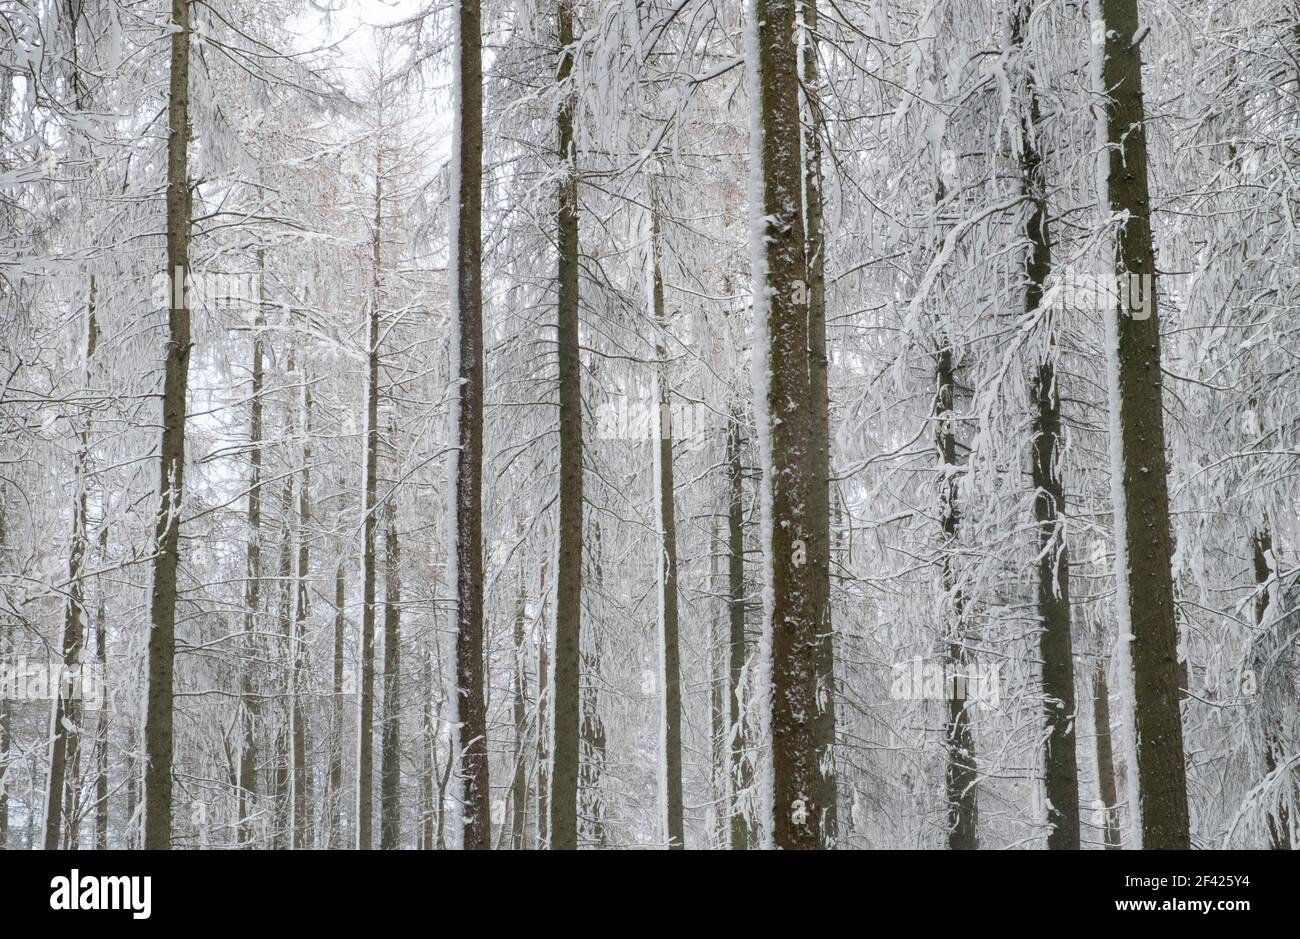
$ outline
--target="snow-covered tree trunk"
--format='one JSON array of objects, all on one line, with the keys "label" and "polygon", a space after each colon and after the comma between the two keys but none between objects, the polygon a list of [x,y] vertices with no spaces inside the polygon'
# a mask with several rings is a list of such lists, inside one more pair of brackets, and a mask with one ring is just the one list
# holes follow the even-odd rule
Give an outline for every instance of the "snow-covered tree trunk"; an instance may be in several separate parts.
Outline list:
[{"label": "snow-covered tree trunk", "polygon": [[660,225],[653,193],[651,199],[651,303],[656,332],[658,439],[654,441],[657,476],[657,518],[660,538],[658,561],[661,722],[661,820],[663,835],[670,849],[684,849],[683,795],[682,788],[681,670],[678,637],[678,578],[677,531],[673,469],[673,437],[667,329],[660,241]]},{"label": "snow-covered tree trunk", "polygon": [[1027,201],[1023,231],[1028,246],[1024,262],[1023,302],[1026,315],[1040,317],[1049,333],[1048,352],[1029,382],[1032,406],[1031,481],[1034,488],[1034,514],[1037,527],[1037,604],[1040,623],[1039,643],[1046,733],[1043,756],[1049,849],[1078,849],[1080,845],[1079,796],[1076,739],[1076,711],[1070,605],[1068,549],[1064,522],[1065,502],[1060,462],[1063,450],[1060,387],[1055,361],[1056,343],[1049,312],[1039,311],[1052,269],[1052,249],[1045,171],[1039,142],[1044,133],[1034,71],[1027,60],[1023,31],[1031,7],[1020,3],[1010,14],[1010,52],[1020,73],[1020,188]]},{"label": "snow-covered tree trunk", "polygon": [[483,414],[484,386],[481,255],[482,153],[483,142],[481,26],[479,0],[459,0],[456,13],[456,69],[454,153],[455,201],[451,240],[456,253],[454,301],[456,305],[459,380],[455,496],[456,529],[457,649],[457,686],[465,848],[488,849],[491,841],[489,768],[484,675],[482,504]]},{"label": "snow-covered tree trunk", "polygon": [[148,689],[144,728],[144,811],[143,848],[153,851],[171,848],[174,735],[174,669],[180,552],[180,532],[184,487],[186,401],[191,347],[190,318],[186,286],[189,270],[191,187],[188,170],[190,17],[189,0],[172,0],[172,26],[169,75],[166,211],[167,272],[170,284],[167,340],[165,344],[158,514],[156,523],[148,650]]},{"label": "snow-covered tree trunk", "polygon": [[755,0],[749,30],[757,127],[753,158],[756,189],[752,211],[756,233],[753,282],[756,328],[764,338],[755,349],[756,410],[765,452],[764,481],[767,513],[764,551],[766,570],[770,683],[772,780],[772,840],[779,849],[815,849],[821,842],[821,781],[815,732],[819,651],[816,592],[808,545],[815,534],[809,512],[810,470],[808,316],[803,207],[798,58],[790,52],[795,48],[796,0]]},{"label": "snow-covered tree trunk", "polygon": [[825,239],[824,234],[821,101],[817,97],[821,86],[817,39],[818,13],[816,0],[801,0],[803,33],[801,45],[802,83],[806,96],[803,141],[808,323],[809,390],[809,440],[808,459],[810,536],[808,554],[813,576],[814,612],[819,637],[816,733],[821,780],[820,793],[822,847],[833,848],[838,838],[838,806],[835,744],[835,664],[833,623],[831,611],[830,542],[830,433],[826,310]]},{"label": "snow-covered tree trunk", "polygon": [[1191,845],[1182,723],[1178,633],[1171,566],[1173,540],[1169,510],[1158,299],[1148,179],[1147,124],[1143,96],[1141,46],[1144,37],[1135,0],[1092,0],[1100,21],[1094,23],[1094,43],[1100,44],[1101,120],[1106,152],[1102,159],[1103,201],[1118,229],[1114,249],[1114,268],[1120,288],[1118,301],[1108,315],[1108,357],[1111,385],[1111,440],[1116,546],[1116,570],[1122,693],[1129,750],[1131,847],[1184,850]]},{"label": "snow-covered tree trunk", "polygon": [[576,97],[570,85],[573,66],[574,0],[559,0],[556,15],[559,62],[557,81],[561,98],[557,118],[557,141],[560,170],[557,217],[558,287],[557,330],[559,378],[559,543],[557,575],[553,694],[551,704],[553,724],[549,840],[552,849],[576,849],[579,752],[581,614],[583,543],[583,440],[581,370],[579,336],[579,218],[575,131]]}]

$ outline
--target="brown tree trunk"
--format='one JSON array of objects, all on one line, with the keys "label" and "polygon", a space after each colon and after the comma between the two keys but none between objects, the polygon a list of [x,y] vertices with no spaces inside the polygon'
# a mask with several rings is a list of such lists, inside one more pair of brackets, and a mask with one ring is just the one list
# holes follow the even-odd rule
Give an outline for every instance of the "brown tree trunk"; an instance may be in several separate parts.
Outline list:
[{"label": "brown tree trunk", "polygon": [[1104,845],[1109,849],[1120,849],[1120,835],[1114,765],[1109,700],[1109,691],[1106,678],[1106,659],[1101,655],[1093,679],[1094,719],[1099,796],[1101,805]]},{"label": "brown tree trunk", "polygon": [[401,655],[400,614],[401,595],[400,550],[395,499],[390,497],[386,506],[385,602],[383,668],[383,714],[381,736],[381,820],[380,847],[384,850],[397,850],[400,846],[401,824],[400,782],[401,772],[400,710],[401,703],[400,680]]},{"label": "brown tree trunk", "polygon": [[295,605],[296,620],[290,659],[292,663],[290,704],[291,712],[293,819],[293,845],[295,849],[309,848],[314,827],[312,813],[313,806],[312,773],[308,761],[306,709],[304,689],[306,676],[307,622],[310,605],[310,550],[308,530],[311,523],[310,472],[312,449],[310,445],[312,398],[309,378],[304,370],[302,374],[303,465],[298,491],[298,552],[296,578],[297,599]]},{"label": "brown tree trunk", "polygon": [[364,851],[372,848],[373,803],[374,644],[375,632],[376,570],[377,456],[378,451],[379,339],[382,256],[382,153],[376,153],[374,217],[372,239],[372,296],[368,320],[367,430],[363,490],[363,544],[362,583],[363,599],[358,732],[356,846]]},{"label": "brown tree trunk", "polygon": [[583,535],[583,442],[581,372],[579,337],[579,229],[576,148],[574,133],[575,94],[569,85],[573,64],[573,0],[559,0],[557,7],[557,36],[560,53],[557,80],[563,94],[557,118],[558,151],[561,168],[557,213],[558,281],[557,331],[559,374],[559,551],[556,593],[555,664],[553,693],[554,733],[551,779],[549,846],[560,851],[577,849],[577,807],[579,762],[581,611]]},{"label": "brown tree trunk", "polygon": [[656,340],[659,429],[656,464],[658,471],[658,517],[660,533],[660,651],[663,751],[661,755],[664,816],[660,822],[669,849],[684,849],[681,735],[680,655],[678,641],[678,589],[677,544],[673,471],[673,432],[671,422],[671,389],[668,371],[667,327],[661,259],[659,219],[656,210],[652,207],[652,303],[657,332]]},{"label": "brown tree trunk", "polygon": [[[82,734],[82,702],[78,694],[65,694],[73,690],[66,681],[60,681],[59,687],[53,690],[44,844],[46,850],[59,849],[62,832],[61,822],[67,826],[67,847],[75,847],[77,842],[77,805],[80,742]],[[69,589],[65,606],[61,654],[65,677],[79,673],[85,638],[83,618],[85,595],[83,571],[88,545],[88,502],[87,479],[89,456],[89,428],[83,424],[74,465],[74,499],[72,531],[68,565]],[[88,386],[98,338],[95,278],[91,277],[89,283],[85,341],[84,377]]]},{"label": "brown tree trunk", "polygon": [[[264,325],[264,297],[260,296],[255,315],[252,350],[252,382],[250,412],[250,478],[248,488],[248,540],[246,548],[246,609],[244,621],[244,661],[241,667],[241,709],[242,738],[240,746],[238,804],[238,843],[244,847],[252,847],[254,839],[253,822],[257,792],[257,741],[256,737],[258,702],[254,693],[254,670],[257,657],[257,622],[261,605],[261,532],[262,462],[264,365],[262,335]],[[259,293],[265,277],[265,254],[258,250]]]},{"label": "brown tree trunk", "polygon": [[808,318],[797,58],[788,51],[795,45],[796,0],[756,0],[753,28],[757,30],[757,91],[762,133],[759,160],[765,234],[762,260],[765,277],[754,284],[755,295],[767,294],[765,306],[768,362],[756,365],[769,371],[766,399],[759,402],[759,419],[767,422],[770,464],[765,469],[771,492],[770,544],[764,546],[771,592],[771,728],[774,792],[772,829],[775,846],[785,849],[816,849],[821,843],[821,780],[815,726],[820,648],[817,594],[807,546],[816,534],[810,511],[810,446]]},{"label": "brown tree trunk", "polygon": [[[1034,488],[1034,511],[1038,534],[1038,578],[1037,601],[1040,624],[1040,655],[1046,736],[1043,754],[1049,849],[1078,849],[1080,845],[1079,793],[1076,741],[1076,711],[1070,607],[1068,553],[1063,522],[1065,501],[1059,461],[1063,447],[1058,379],[1050,352],[1031,381],[1030,396],[1034,406],[1031,449],[1031,481]],[[1044,169],[1038,146],[1040,110],[1033,74],[1024,61],[1023,22],[1028,16],[1028,6],[1014,7],[1010,20],[1011,50],[1024,74],[1020,143],[1020,186],[1029,203],[1023,232],[1029,247],[1024,266],[1024,310],[1031,315],[1039,308],[1052,267],[1051,241]],[[1043,313],[1044,328],[1051,330],[1049,314]],[[1054,336],[1049,349],[1055,350]]]},{"label": "brown tree trunk", "polygon": [[821,847],[834,848],[838,835],[838,804],[835,747],[835,711],[834,637],[831,607],[830,548],[830,450],[828,369],[825,292],[825,263],[822,162],[822,117],[817,93],[820,87],[816,34],[818,19],[817,0],[802,0],[802,15],[805,31],[802,56],[807,115],[804,127],[804,181],[808,315],[809,381],[809,515],[811,532],[808,552],[812,575],[814,613],[818,628],[818,676],[815,727],[820,773]]},{"label": "brown tree trunk", "polygon": [[333,673],[331,709],[333,730],[328,778],[329,793],[326,803],[329,814],[329,845],[332,850],[343,847],[343,769],[345,742],[344,696],[345,692],[344,657],[346,626],[345,604],[346,600],[344,564],[340,562],[335,573],[334,596]]},{"label": "brown tree trunk", "polygon": [[[949,552],[955,546],[959,523],[956,441],[954,406],[955,375],[951,348],[938,352],[936,410],[938,421],[936,441],[942,472],[940,484],[940,515],[945,553],[942,563],[944,591],[950,597],[952,618],[946,652],[945,672],[966,675],[970,664],[965,643],[964,601]],[[966,699],[956,694],[957,682],[952,682],[947,704],[948,718],[945,727],[945,742],[947,757],[946,792],[948,811],[948,848],[955,850],[973,850],[978,848],[978,809],[975,747],[970,711]]]},{"label": "brown tree trunk", "polygon": [[184,285],[187,279],[191,196],[187,157],[189,134],[189,0],[172,0],[172,31],[170,54],[166,201],[167,259],[171,290],[164,369],[160,455],[160,503],[156,526],[148,649],[148,687],[144,728],[144,849],[158,850],[171,848],[172,802],[172,771],[174,747],[173,710],[173,679],[183,483],[188,366],[191,348],[189,308]]},{"label": "brown tree trunk", "polygon": [[730,742],[729,777],[729,796],[726,806],[730,819],[730,847],[734,850],[747,850],[750,846],[750,821],[739,808],[737,792],[751,783],[746,757],[746,738],[740,712],[740,699],[743,692],[742,677],[746,657],[745,626],[744,541],[744,488],[740,433],[742,414],[738,408],[733,408],[730,413],[726,437],[726,468],[728,488],[728,587],[727,688]]},{"label": "brown tree trunk", "polygon": [[484,673],[483,572],[482,549],[482,475],[484,379],[481,269],[482,93],[481,17],[478,0],[459,0],[457,16],[457,46],[459,83],[456,148],[458,185],[456,219],[456,298],[459,327],[459,373],[458,444],[456,484],[457,685],[461,772],[463,783],[463,848],[489,849],[491,837],[489,768]]},{"label": "brown tree trunk", "polygon": [[[1124,218],[1115,243],[1114,267],[1123,287],[1115,313],[1117,375],[1112,376],[1112,423],[1120,438],[1113,441],[1115,485],[1121,495],[1116,508],[1118,602],[1124,606],[1119,641],[1126,644],[1134,700],[1126,701],[1134,733],[1135,821],[1136,847],[1148,849],[1189,849],[1189,821],[1177,651],[1178,638],[1171,561],[1173,545],[1168,498],[1159,324],[1148,185],[1148,164],[1141,68],[1137,0],[1099,0],[1105,32],[1102,78],[1104,86],[1103,117],[1108,147],[1107,206],[1112,216]],[[1122,634],[1126,623],[1132,639]]]},{"label": "brown tree trunk", "polygon": [[[513,643],[514,654],[512,715],[514,728],[514,769],[511,790],[512,818],[511,829],[511,849],[522,850],[526,847],[526,832],[528,792],[526,763],[527,755],[527,731],[526,724],[528,695],[525,652],[526,596],[522,558],[519,563],[518,582],[518,595],[514,620]],[[519,530],[522,537],[522,524]]]}]

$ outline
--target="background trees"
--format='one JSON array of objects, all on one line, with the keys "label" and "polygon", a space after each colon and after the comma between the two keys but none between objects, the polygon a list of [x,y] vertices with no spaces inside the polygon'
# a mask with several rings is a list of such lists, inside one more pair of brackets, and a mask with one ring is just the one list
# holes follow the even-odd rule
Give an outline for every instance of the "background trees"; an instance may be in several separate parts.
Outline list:
[{"label": "background trees", "polygon": [[[7,4],[0,40],[0,776],[0,845],[326,847],[925,847],[1294,846],[1298,814],[1294,476],[1297,55],[1293,4],[1267,0],[1192,9],[1127,2],[1082,3],[529,0],[346,7],[328,24],[310,4]],[[81,672],[81,696],[50,689],[49,665]]]}]

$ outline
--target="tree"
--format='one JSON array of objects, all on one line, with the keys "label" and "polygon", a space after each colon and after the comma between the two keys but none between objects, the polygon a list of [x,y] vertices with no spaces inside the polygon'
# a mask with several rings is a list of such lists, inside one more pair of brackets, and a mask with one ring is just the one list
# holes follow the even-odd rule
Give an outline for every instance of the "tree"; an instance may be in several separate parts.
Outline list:
[{"label": "tree", "polygon": [[159,507],[156,524],[148,651],[148,698],[145,715],[144,829],[143,847],[153,850],[171,848],[174,736],[174,670],[181,519],[184,489],[186,399],[191,348],[190,317],[186,288],[189,265],[191,187],[188,171],[189,115],[189,49],[190,19],[189,0],[173,0],[169,81],[166,212],[167,271],[170,284],[167,340],[165,344],[160,456]]},{"label": "tree", "polygon": [[556,29],[559,57],[556,83],[560,98],[556,128],[560,171],[557,212],[557,343],[559,374],[559,542],[556,593],[554,667],[550,704],[554,729],[551,747],[549,847],[556,850],[577,849],[577,792],[579,751],[581,615],[583,534],[583,451],[582,396],[579,327],[579,216],[576,142],[574,138],[575,96],[570,83],[574,59],[573,0],[557,0]]},{"label": "tree", "polygon": [[464,848],[485,849],[490,847],[488,732],[485,712],[483,663],[484,657],[482,527],[483,396],[484,379],[481,263],[482,148],[483,144],[481,18],[478,0],[461,0],[456,11],[456,130],[454,136],[455,185],[451,242],[456,253],[454,291],[456,305],[459,383],[455,496],[456,525],[457,655],[459,733],[464,797]]},{"label": "tree", "polygon": [[797,59],[784,52],[795,42],[795,0],[756,0],[750,25],[757,54],[752,79],[759,122],[753,159],[762,201],[751,208],[758,233],[753,276],[757,329],[766,332],[766,345],[757,350],[753,366],[760,376],[756,408],[767,448],[764,485],[770,489],[770,518],[763,552],[770,592],[771,720],[773,775],[772,833],[775,846],[786,849],[815,849],[820,843],[820,779],[813,716],[816,711],[819,640],[812,567],[808,563],[808,541],[815,536],[809,512],[809,391],[807,278],[804,234]]},{"label": "tree", "polygon": [[1100,173],[1103,201],[1120,221],[1115,237],[1113,266],[1121,288],[1108,328],[1111,387],[1111,436],[1121,668],[1125,671],[1123,695],[1130,750],[1130,798],[1133,845],[1151,849],[1187,849],[1190,843],[1178,659],[1178,636],[1171,565],[1173,542],[1169,511],[1157,284],[1148,181],[1147,127],[1142,85],[1141,32],[1136,0],[1098,0],[1103,35],[1094,37],[1104,97],[1099,119],[1106,152]]}]

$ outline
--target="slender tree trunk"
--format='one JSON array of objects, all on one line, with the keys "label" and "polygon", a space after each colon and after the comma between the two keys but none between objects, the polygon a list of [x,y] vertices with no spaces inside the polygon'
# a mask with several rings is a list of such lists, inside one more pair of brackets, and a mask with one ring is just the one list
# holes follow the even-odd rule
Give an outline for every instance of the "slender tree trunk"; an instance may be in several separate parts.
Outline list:
[{"label": "slender tree trunk", "polygon": [[1168,498],[1159,323],[1148,184],[1146,122],[1141,73],[1140,27],[1136,0],[1092,0],[1100,9],[1105,35],[1101,73],[1104,89],[1102,115],[1108,147],[1105,202],[1112,216],[1123,218],[1115,245],[1115,269],[1123,287],[1112,325],[1117,373],[1112,376],[1113,484],[1116,488],[1117,594],[1122,610],[1119,642],[1124,643],[1134,700],[1124,702],[1131,716],[1134,845],[1145,849],[1186,849],[1191,846],[1180,700],[1178,638],[1171,561],[1173,544]]},{"label": "slender tree trunk", "polygon": [[421,654],[421,701],[425,702],[421,708],[420,739],[420,752],[422,764],[419,780],[419,793],[420,805],[418,845],[420,850],[431,850],[434,846],[434,820],[436,808],[434,802],[434,776],[436,771],[435,752],[435,730],[430,703],[434,690],[431,657],[426,648]]},{"label": "slender tree trunk", "polygon": [[577,799],[579,759],[581,612],[583,533],[583,442],[581,372],[579,338],[579,229],[576,148],[574,136],[575,95],[569,83],[573,65],[573,0],[558,0],[557,29],[560,56],[557,77],[562,97],[557,120],[558,149],[561,168],[557,215],[558,271],[557,333],[559,369],[559,552],[556,595],[555,666],[553,697],[554,733],[551,781],[549,840],[552,849],[567,850],[577,849]]},{"label": "slender tree trunk", "polygon": [[[536,740],[536,747],[538,771],[537,849],[546,849],[550,843],[550,819],[549,802],[551,793],[550,782],[550,735],[551,725],[549,720],[550,702],[550,663],[548,657],[548,641],[545,604],[544,600],[542,614],[539,619],[538,642],[538,686]],[[538,594],[544,597],[546,576],[544,564]]]},{"label": "slender tree trunk", "polygon": [[[514,769],[511,787],[512,820],[511,827],[511,849],[522,850],[526,847],[526,832],[528,792],[526,763],[527,753],[527,681],[525,651],[526,595],[522,558],[519,563],[517,600],[513,634],[514,666],[513,671],[513,695],[512,713],[514,729]],[[518,529],[522,541],[522,522]]]},{"label": "slender tree trunk", "polygon": [[[8,696],[0,695],[0,851],[8,848],[9,822],[9,810],[8,787],[10,775],[11,721],[11,710]],[[0,563],[8,563],[7,530],[7,490],[0,484]],[[0,625],[0,661],[6,661],[12,652],[12,626],[8,623]]]},{"label": "slender tree trunk", "polygon": [[326,803],[329,813],[330,849],[337,849],[343,847],[343,778],[345,719],[344,714],[345,672],[346,592],[344,564],[340,560],[335,573],[334,596],[333,671],[331,710],[333,730],[328,778],[329,795]]},{"label": "slender tree trunk", "polygon": [[[1265,773],[1271,775],[1278,769],[1279,761],[1287,752],[1285,716],[1277,713],[1276,706],[1289,698],[1285,691],[1274,692],[1275,681],[1270,681],[1271,656],[1267,651],[1292,642],[1293,636],[1279,635],[1277,631],[1283,629],[1283,622],[1267,623],[1269,606],[1271,602],[1270,586],[1276,583],[1277,572],[1270,530],[1265,527],[1254,532],[1251,539],[1254,572],[1258,590],[1254,606],[1254,622],[1261,632],[1252,651],[1252,666],[1257,682],[1255,703],[1262,732],[1262,750]],[[1290,813],[1284,803],[1268,816],[1269,847],[1274,850],[1290,850],[1292,846]]]},{"label": "slender tree trunk", "polygon": [[165,358],[160,451],[160,503],[156,526],[148,649],[148,687],[145,718],[144,847],[151,850],[171,848],[172,805],[173,725],[173,679],[183,483],[188,366],[191,348],[189,311],[185,288],[187,278],[191,200],[187,155],[189,135],[189,0],[172,0],[172,24],[169,85],[166,209],[167,259],[171,290]]},{"label": "slender tree trunk", "polygon": [[[720,607],[714,605],[710,616],[708,642],[709,746],[711,794],[714,807],[712,822],[711,843],[715,849],[726,849],[729,844],[728,826],[729,822],[727,785],[729,761],[726,745],[726,727],[725,690],[727,683],[726,663],[728,659]],[[718,597],[725,597],[720,584],[719,559],[722,548],[718,522],[715,518],[710,543],[709,590],[718,592]]]},{"label": "slender tree trunk", "polygon": [[312,451],[310,443],[312,400],[310,380],[304,368],[302,374],[303,388],[302,392],[303,462],[298,494],[298,552],[296,578],[297,599],[295,605],[296,620],[291,653],[292,668],[290,705],[291,710],[293,815],[293,844],[295,849],[310,848],[314,828],[313,813],[312,773],[308,761],[307,722],[304,689],[306,678],[307,621],[310,608],[310,547],[308,531],[311,521],[311,505],[310,494]]},{"label": "slender tree trunk", "polygon": [[458,87],[455,146],[458,209],[455,213],[456,295],[458,322],[459,390],[456,495],[457,680],[460,761],[463,786],[463,848],[488,850],[491,838],[489,769],[484,678],[484,653],[482,531],[482,473],[484,380],[481,266],[482,138],[482,70],[480,6],[478,0],[459,0],[457,16]]},{"label": "slender tree trunk", "polygon": [[395,499],[390,498],[386,506],[386,540],[385,573],[386,595],[384,623],[382,751],[381,760],[381,850],[395,850],[400,847],[401,823],[400,785],[401,773],[400,711],[401,703],[400,678],[401,659],[400,652],[401,633],[400,613],[401,595],[400,550]]},{"label": "slender tree trunk", "polygon": [[677,544],[673,471],[673,432],[671,424],[671,388],[668,371],[667,327],[661,257],[658,211],[652,208],[651,260],[652,266],[652,303],[657,332],[656,344],[658,401],[658,431],[656,467],[658,471],[658,489],[660,621],[660,655],[663,752],[661,756],[663,799],[661,825],[669,849],[684,849],[684,837],[682,778],[680,656],[678,641],[678,589]]},{"label": "slender tree trunk", "polygon": [[1099,794],[1103,823],[1103,839],[1107,850],[1120,848],[1120,835],[1112,742],[1109,696],[1109,691],[1106,678],[1106,661],[1104,656],[1099,656],[1099,662],[1093,677],[1094,719]]},{"label": "slender tree trunk", "polygon": [[[109,752],[109,704],[106,696],[99,703],[96,726],[95,749],[96,775],[95,780],[95,849],[100,851],[108,849],[109,781],[108,774]],[[95,631],[95,654],[99,682],[107,683],[107,613],[102,581],[97,584],[98,596]],[[99,556],[102,564],[107,555],[107,499],[105,498],[104,517],[101,521],[99,541]],[[0,751],[0,761],[4,757]],[[0,847],[4,839],[0,838]]]},{"label": "slender tree trunk", "polygon": [[382,153],[376,153],[374,218],[372,240],[373,283],[369,317],[366,439],[363,491],[363,541],[362,584],[363,600],[358,733],[356,846],[367,851],[372,847],[373,797],[374,646],[375,632],[376,566],[377,457],[378,450],[379,340],[382,256]]},{"label": "slender tree trunk", "polygon": [[[274,742],[274,764],[271,783],[273,807],[274,845],[277,850],[289,849],[292,844],[292,742],[291,735],[293,702],[292,651],[295,593],[293,571],[294,556],[292,540],[291,516],[294,508],[294,486],[292,477],[286,477],[280,501],[280,534],[278,576],[278,607],[280,676],[276,687],[284,691],[280,707],[280,719]],[[292,437],[292,423],[288,430]]]},{"label": "slender tree trunk", "polygon": [[[78,779],[80,742],[82,735],[82,701],[66,681],[61,680],[58,689],[52,689],[51,735],[44,835],[45,850],[59,849],[63,822],[67,827],[67,845],[76,847],[77,809],[75,796],[79,790]],[[74,465],[74,499],[72,531],[68,566],[69,594],[66,602],[61,650],[65,677],[79,673],[85,639],[83,618],[85,594],[83,571],[88,545],[88,503],[87,480],[89,457],[89,428],[83,424]],[[84,378],[88,387],[98,338],[95,278],[89,280],[85,341]]]},{"label": "slender tree trunk", "polygon": [[[1065,500],[1059,459],[1062,449],[1060,394],[1055,366],[1050,354],[1031,379],[1030,397],[1035,409],[1032,428],[1031,479],[1034,490],[1034,512],[1038,530],[1038,579],[1037,602],[1040,621],[1040,649],[1046,737],[1043,754],[1049,849],[1078,849],[1080,845],[1079,793],[1076,740],[1076,713],[1069,591],[1069,567],[1064,525]],[[1028,315],[1038,311],[1051,270],[1052,259],[1044,167],[1038,147],[1040,112],[1033,72],[1025,61],[1022,27],[1029,11],[1023,4],[1013,9],[1010,20],[1011,50],[1023,72],[1023,111],[1020,122],[1020,186],[1029,203],[1023,232],[1029,245],[1024,267],[1024,309]],[[1043,313],[1045,328],[1051,330],[1049,314]],[[1049,348],[1055,353],[1054,335]]]},{"label": "slender tree trunk", "polygon": [[[953,681],[947,703],[948,717],[945,729],[947,760],[946,790],[948,809],[948,848],[955,850],[975,850],[978,846],[978,810],[975,747],[970,712],[965,697],[957,694],[958,682]],[[940,514],[945,550],[955,547],[959,523],[958,488],[955,470],[957,457],[954,406],[955,375],[951,348],[938,352],[936,410],[939,419],[936,440],[942,471],[940,486]],[[965,643],[964,599],[957,581],[951,556],[945,552],[942,566],[945,593],[950,597],[952,618],[945,670],[948,674],[966,675],[970,664]]]},{"label": "slender tree trunk", "polygon": [[816,533],[810,511],[810,441],[807,277],[804,230],[797,57],[789,53],[795,43],[796,0],[755,0],[758,57],[756,77],[761,128],[761,151],[754,156],[760,165],[764,240],[755,294],[766,294],[766,303],[755,303],[766,317],[767,361],[754,364],[769,376],[765,400],[758,402],[760,419],[767,422],[771,463],[765,468],[771,495],[770,544],[764,546],[771,594],[771,726],[773,773],[773,840],[782,849],[815,849],[821,844],[821,786],[815,723],[820,640],[815,579],[808,552]]},{"label": "slender tree trunk", "polygon": [[740,809],[737,797],[738,791],[748,787],[751,781],[746,760],[746,740],[740,707],[743,692],[742,679],[746,656],[745,637],[744,528],[744,490],[742,470],[740,430],[742,415],[738,408],[732,408],[726,438],[726,467],[728,486],[728,618],[729,624],[727,648],[728,670],[727,680],[728,720],[730,739],[729,794],[726,805],[730,820],[730,847],[735,850],[747,850],[750,845],[750,821]]},{"label": "slender tree trunk", "polygon": [[[261,605],[261,526],[263,414],[264,366],[262,334],[265,324],[263,298],[260,294],[254,321],[252,352],[252,382],[250,412],[250,476],[248,488],[248,540],[246,548],[246,609],[244,621],[244,660],[241,667],[241,721],[243,733],[240,748],[238,802],[239,845],[252,848],[254,838],[253,823],[257,794],[257,700],[254,691],[254,671],[257,658],[257,621]],[[258,250],[259,294],[264,280],[265,262],[264,251]]]},{"label": "slender tree trunk", "polygon": [[814,612],[819,634],[817,701],[815,727],[820,771],[821,847],[834,848],[838,835],[838,805],[835,748],[835,720],[834,636],[831,609],[830,545],[830,451],[828,369],[825,290],[825,263],[821,129],[823,124],[818,93],[820,85],[816,35],[818,16],[816,0],[802,0],[802,15],[805,32],[802,48],[803,83],[806,93],[807,117],[804,126],[804,195],[805,201],[809,368],[809,513],[811,533],[808,550],[812,576]]}]

